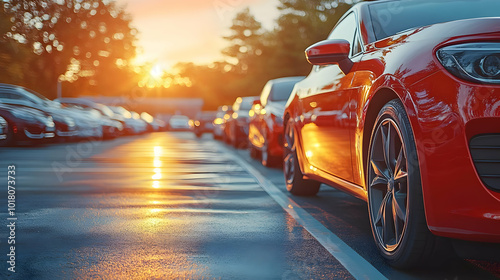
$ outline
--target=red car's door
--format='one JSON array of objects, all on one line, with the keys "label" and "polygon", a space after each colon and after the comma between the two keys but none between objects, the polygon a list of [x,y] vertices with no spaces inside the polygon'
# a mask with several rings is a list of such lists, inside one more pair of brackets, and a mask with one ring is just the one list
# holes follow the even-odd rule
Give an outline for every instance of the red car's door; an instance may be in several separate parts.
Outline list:
[{"label": "red car's door", "polygon": [[[352,91],[350,87],[354,76],[354,71],[344,74],[337,64],[327,66],[315,66],[306,80],[300,83],[302,89],[298,91],[300,100],[299,105],[302,113],[301,140],[304,153],[309,163],[315,167],[348,181],[353,181],[353,171],[351,159],[351,116],[350,103]],[[358,41],[355,37],[357,28],[355,13],[352,13],[344,18],[337,26],[331,34],[328,39],[343,39],[349,41],[351,45],[351,51],[354,60],[359,57],[359,50]]]}]

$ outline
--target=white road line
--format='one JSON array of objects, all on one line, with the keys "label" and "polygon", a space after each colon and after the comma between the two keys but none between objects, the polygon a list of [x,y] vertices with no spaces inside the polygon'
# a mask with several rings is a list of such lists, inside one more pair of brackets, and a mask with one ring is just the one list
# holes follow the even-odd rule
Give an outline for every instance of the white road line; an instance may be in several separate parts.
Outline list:
[{"label": "white road line", "polygon": [[[81,167],[69,168],[68,166],[67,170],[61,168],[61,171],[67,171],[64,173],[153,173],[154,171],[155,167],[145,168],[133,167],[135,168],[123,167]],[[227,169],[222,167],[215,167],[209,170],[207,168],[199,167],[194,168],[192,167],[187,167],[185,168],[160,168],[162,173],[185,173],[189,172],[205,174],[210,174],[218,172],[227,172]],[[55,168],[36,168],[22,168],[22,171],[26,173],[34,172],[45,173],[54,173],[60,171]],[[245,171],[242,169],[234,168],[230,171],[235,172]]]},{"label": "white road line", "polygon": [[[357,279],[388,279],[382,274],[366,260],[346,244],[337,236],[329,230],[317,220],[281,191],[270,181],[246,161],[235,155],[233,158],[240,166],[246,169],[249,173],[255,177],[262,188],[289,214],[315,238],[323,247],[347,269],[351,275]],[[229,149],[228,153],[233,154]],[[222,148],[228,150],[222,146]]]}]

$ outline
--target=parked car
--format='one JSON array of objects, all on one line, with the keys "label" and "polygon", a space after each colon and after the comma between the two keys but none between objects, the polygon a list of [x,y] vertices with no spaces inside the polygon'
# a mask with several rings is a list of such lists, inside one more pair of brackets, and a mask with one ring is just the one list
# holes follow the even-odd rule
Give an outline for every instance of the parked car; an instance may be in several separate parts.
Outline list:
[{"label": "parked car", "polygon": [[0,146],[4,143],[8,142],[7,141],[8,126],[7,122],[4,118],[0,116]]},{"label": "parked car", "polygon": [[134,111],[130,111],[131,115],[132,115],[132,119],[135,120],[136,124],[139,128],[140,132],[138,133],[143,133],[147,132],[148,128],[148,126],[147,122],[142,119],[141,118],[140,114]]},{"label": "parked car", "polygon": [[140,114],[140,118],[145,122],[147,126],[147,130],[151,132],[155,131],[159,131],[162,129],[162,125],[164,125],[164,123],[162,121],[158,120],[148,113],[147,112],[143,112]]},{"label": "parked car", "polygon": [[251,96],[249,97],[238,97],[232,107],[230,118],[226,120],[225,127],[225,132],[226,142],[237,148],[247,147],[248,143],[248,133],[249,113],[252,107],[254,101],[259,99],[259,96]]},{"label": "parked car", "polygon": [[[213,121],[213,127],[214,125],[213,131],[214,139],[222,139],[224,134],[224,129],[225,123],[226,121],[224,117],[229,108],[229,106],[225,105],[224,106],[220,106],[217,111],[215,119]],[[229,114],[228,117],[229,119]]]},{"label": "parked car", "polygon": [[173,131],[189,131],[190,129],[190,127],[189,123],[190,119],[186,116],[182,115],[174,115],[169,119],[168,126],[168,130]]},{"label": "parked car", "polygon": [[213,133],[214,128],[214,124],[213,123],[216,117],[217,112],[208,111],[204,111],[198,113],[196,118],[193,121],[193,128],[192,126],[193,131],[198,138],[201,138],[204,133]]},{"label": "parked car", "polygon": [[77,129],[77,135],[73,138],[77,140],[82,139],[90,139],[94,140],[109,137],[115,136],[109,126],[103,128],[103,124],[107,121],[102,118],[102,114],[98,111],[94,109],[90,108],[83,107],[79,105],[71,104],[61,104],[75,121]]},{"label": "parked car", "polygon": [[460,240],[485,242],[484,250],[497,247],[500,240],[500,42],[500,0],[465,1],[410,0],[406,1],[375,1],[359,3],[345,14],[326,40],[313,45],[306,50],[307,60],[314,65],[310,75],[296,85],[285,111],[284,171],[288,190],[294,195],[315,195],[322,183],[330,184],[368,202],[369,218],[375,242],[382,255],[391,265],[402,268],[439,263],[443,258],[442,252],[450,248],[450,241],[457,249]]},{"label": "parked car", "polygon": [[77,134],[76,125],[73,118],[71,118],[65,110],[60,108],[59,104],[55,103],[38,93],[28,89],[18,86],[6,84],[0,84],[0,102],[7,104],[18,106],[33,108],[44,112],[52,117],[56,127],[55,135],[61,140],[71,137]]},{"label": "parked car", "polygon": [[124,129],[124,121],[122,117],[116,114],[107,106],[103,104],[97,103],[87,99],[81,98],[59,98],[54,100],[68,106],[74,106],[79,107],[85,109],[92,109],[100,113],[100,115],[98,119],[102,128],[103,137],[107,139],[114,138],[122,134]]},{"label": "parked car", "polygon": [[271,80],[263,88],[260,99],[254,101],[254,105],[250,113],[249,132],[248,134],[250,154],[253,158],[260,159],[264,166],[275,166],[282,163],[283,155],[283,150],[282,145],[283,141],[283,117],[285,109],[285,105],[296,83],[305,78],[301,76],[299,77],[289,77]]},{"label": "parked car", "polygon": [[28,107],[17,106],[0,103],[0,116],[6,121],[7,125],[2,124],[2,127],[7,128],[4,140],[0,142],[0,145],[6,146],[11,145],[16,145],[22,142],[35,143],[39,143],[43,140],[55,138],[55,133],[56,127],[51,116],[42,111]]},{"label": "parked car", "polygon": [[119,116],[123,119],[124,129],[124,133],[129,135],[134,134],[138,134],[142,133],[146,131],[147,127],[144,123],[145,122],[140,122],[135,119],[132,117],[132,113],[123,107],[119,106],[108,106],[115,114]]}]

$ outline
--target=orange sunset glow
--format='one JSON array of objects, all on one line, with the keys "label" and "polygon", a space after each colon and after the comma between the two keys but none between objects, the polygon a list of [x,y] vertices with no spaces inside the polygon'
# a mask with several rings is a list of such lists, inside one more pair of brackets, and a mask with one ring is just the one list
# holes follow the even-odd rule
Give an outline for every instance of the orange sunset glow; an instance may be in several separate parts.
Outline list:
[{"label": "orange sunset glow", "polygon": [[146,111],[150,114],[178,114],[178,107],[167,100],[156,102],[150,99],[188,99],[187,104],[199,104],[192,108],[185,107],[189,115],[197,115],[196,110],[216,110],[219,106],[232,104],[240,96],[249,96],[258,94],[267,80],[285,76],[306,75],[311,69],[302,54],[307,46],[326,37],[332,25],[327,21],[323,28],[318,28],[318,22],[325,22],[325,14],[332,13],[337,3],[326,5],[320,13],[312,11],[318,7],[314,3],[305,1],[301,4],[286,0],[191,0],[187,1],[159,0],[82,0],[62,1],[32,2],[36,6],[24,5],[19,2],[7,2],[0,16],[0,24],[7,40],[6,48],[0,50],[0,57],[7,58],[0,66],[5,76],[0,78],[0,82],[17,84],[34,90],[50,99],[61,97],[125,98],[121,100],[144,98],[141,102],[118,103],[127,109]]},{"label": "orange sunset glow", "polygon": [[132,15],[133,26],[139,30],[138,54],[134,62],[140,65],[147,63],[154,63],[153,70],[150,75],[159,77],[161,71],[169,71],[177,62],[193,62],[197,64],[203,64],[224,59],[220,51],[228,45],[222,37],[227,35],[227,31],[235,15],[247,6],[265,26],[272,27],[275,19],[278,15],[277,0],[215,0],[211,1],[201,0],[178,1],[170,0],[118,0],[117,3],[125,6],[126,11]]}]

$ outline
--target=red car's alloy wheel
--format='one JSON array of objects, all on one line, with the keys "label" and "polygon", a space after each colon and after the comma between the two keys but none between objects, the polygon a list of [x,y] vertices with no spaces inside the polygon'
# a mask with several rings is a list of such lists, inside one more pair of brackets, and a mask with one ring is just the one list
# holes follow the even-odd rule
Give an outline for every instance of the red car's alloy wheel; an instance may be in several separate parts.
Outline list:
[{"label": "red car's alloy wheel", "polygon": [[372,222],[374,226],[374,230],[379,243],[388,251],[394,251],[401,242],[407,224],[408,186],[407,157],[405,151],[405,146],[398,126],[392,119],[388,118],[382,121],[375,132],[371,152],[369,167],[369,176],[370,210],[372,214]]},{"label": "red car's alloy wheel", "polygon": [[367,167],[368,204],[371,226],[375,241],[380,252],[391,265],[401,268],[409,268],[424,265],[437,266],[452,256],[448,242],[431,234],[427,227],[424,208],[419,163],[413,132],[407,115],[403,105],[399,100],[392,100],[381,109],[371,136]]}]

